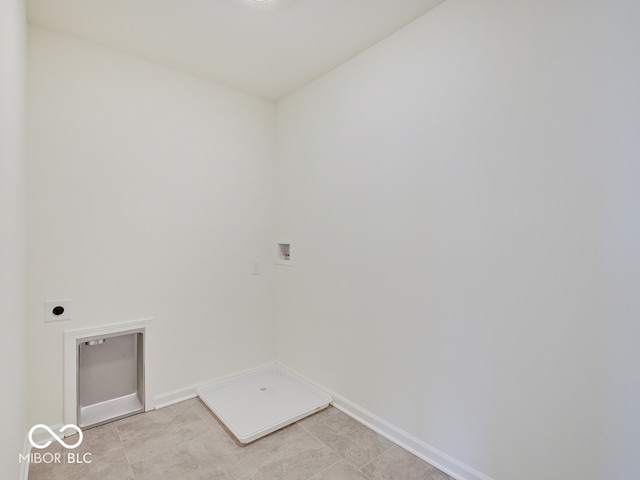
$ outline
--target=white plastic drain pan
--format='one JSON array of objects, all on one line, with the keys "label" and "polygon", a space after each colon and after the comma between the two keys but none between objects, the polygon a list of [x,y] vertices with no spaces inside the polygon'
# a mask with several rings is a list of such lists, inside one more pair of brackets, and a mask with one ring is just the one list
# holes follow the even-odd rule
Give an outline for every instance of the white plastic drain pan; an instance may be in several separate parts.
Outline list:
[{"label": "white plastic drain pan", "polygon": [[306,383],[301,379],[276,364],[272,364],[198,389],[198,394],[202,400],[241,443],[248,443],[277,430],[320,410],[327,407],[332,400],[331,396]]}]

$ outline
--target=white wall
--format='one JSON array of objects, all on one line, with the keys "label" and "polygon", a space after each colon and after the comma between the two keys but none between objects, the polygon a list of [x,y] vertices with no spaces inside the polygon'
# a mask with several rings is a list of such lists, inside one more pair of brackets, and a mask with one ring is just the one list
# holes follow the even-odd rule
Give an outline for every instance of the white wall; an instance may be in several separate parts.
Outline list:
[{"label": "white wall", "polygon": [[0,382],[3,388],[0,403],[2,410],[2,434],[0,438],[0,477],[5,478],[18,478],[19,472],[18,453],[22,452],[25,433],[25,351],[25,245],[25,127],[24,84],[26,56],[26,39],[25,35],[26,21],[23,2],[18,0],[0,2],[0,301],[2,333],[0,337]]},{"label": "white wall", "polygon": [[599,369],[602,379],[599,398],[603,418],[600,442],[608,471],[602,473],[600,478],[640,478],[640,415],[637,410],[640,403],[640,297],[640,153],[640,89],[640,60],[630,45],[637,44],[640,33],[637,28],[640,17],[640,4],[629,1],[626,8],[611,9],[605,16],[608,20],[599,33],[601,38],[606,38],[607,49],[601,52],[603,83],[606,89],[599,98],[601,125],[598,140],[605,166],[603,176],[604,203],[603,242],[605,307],[600,324],[600,349]]},{"label": "white wall", "polygon": [[[31,29],[29,39],[28,290],[27,295],[29,424],[62,422],[62,330],[155,316],[152,375],[157,394],[273,359],[275,335],[279,359],[420,439],[497,480],[638,478],[640,384],[638,368],[640,243],[638,143],[640,65],[632,45],[638,44],[638,7],[631,0],[539,2],[449,0],[433,12],[278,104],[277,230],[273,228],[274,168],[274,112],[271,104],[179,73],[41,29]],[[2,194],[19,201],[3,202],[0,213],[16,226],[8,242],[20,251],[20,144],[2,141],[2,148],[15,148],[8,176],[2,175]],[[277,267],[277,313],[271,310],[274,281],[270,267],[275,234],[292,240],[293,268]],[[43,325],[44,300],[73,298],[74,321]],[[3,350],[15,367],[2,373],[9,382],[19,382],[21,334],[17,320],[2,338],[15,350]],[[19,256],[9,255],[6,274],[20,278]],[[15,122],[2,119],[2,135],[19,140]],[[2,292],[19,318],[20,306],[9,284]],[[250,261],[264,260],[264,275],[250,276]],[[2,398],[19,414],[22,395]],[[2,78],[19,90],[19,79],[3,73]],[[20,62],[19,47],[7,58]],[[14,432],[24,426],[17,414]]]},{"label": "white wall", "polygon": [[[149,348],[149,376],[152,394],[162,394],[272,360],[274,353],[273,328],[273,272],[267,267],[262,275],[252,276],[252,261],[272,259],[273,219],[274,104],[184,74],[42,29],[29,28],[28,117],[28,335],[29,421],[53,424],[62,422],[63,330],[154,317]],[[73,321],[44,324],[44,301],[70,298],[73,302]]]},{"label": "white wall", "polygon": [[277,270],[278,353],[285,363],[441,451],[496,480],[565,479],[638,478],[639,387],[638,382],[639,254],[640,235],[638,154],[640,62],[634,47],[640,40],[638,4],[631,1],[591,1],[533,2],[449,0],[404,29],[278,104],[278,235],[291,239],[294,266]]}]

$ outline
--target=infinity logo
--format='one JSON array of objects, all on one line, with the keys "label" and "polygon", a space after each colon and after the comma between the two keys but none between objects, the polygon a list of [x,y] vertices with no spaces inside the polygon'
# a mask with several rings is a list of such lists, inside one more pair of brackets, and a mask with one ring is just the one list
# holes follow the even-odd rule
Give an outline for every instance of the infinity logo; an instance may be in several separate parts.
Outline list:
[{"label": "infinity logo", "polygon": [[34,448],[43,449],[49,446],[53,442],[49,440],[42,445],[37,444],[33,439],[33,432],[38,429],[43,429],[47,431],[51,437],[64,447],[68,449],[75,449],[83,442],[83,433],[79,427],[73,424],[67,424],[60,428],[59,433],[64,436],[63,432],[69,428],[76,431],[79,435],[79,439],[75,444],[69,445],[64,442],[62,437],[61,437],[48,426],[43,424],[37,424],[32,427],[29,432],[28,437],[30,443]]}]

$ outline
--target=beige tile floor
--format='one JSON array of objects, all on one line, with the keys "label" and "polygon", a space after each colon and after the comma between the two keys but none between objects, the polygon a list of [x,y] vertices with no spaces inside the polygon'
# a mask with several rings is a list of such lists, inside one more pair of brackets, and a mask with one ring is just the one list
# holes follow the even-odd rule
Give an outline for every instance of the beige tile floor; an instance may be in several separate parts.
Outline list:
[{"label": "beige tile floor", "polygon": [[338,410],[331,407],[247,445],[239,444],[202,403],[196,398],[161,409],[130,417],[86,431],[81,446],[74,451],[75,458],[91,459],[91,463],[68,463],[67,452],[57,442],[40,452],[61,453],[61,463],[31,463],[28,480],[158,480],[169,479],[192,480],[439,480],[450,480],[450,477],[397,446]]}]

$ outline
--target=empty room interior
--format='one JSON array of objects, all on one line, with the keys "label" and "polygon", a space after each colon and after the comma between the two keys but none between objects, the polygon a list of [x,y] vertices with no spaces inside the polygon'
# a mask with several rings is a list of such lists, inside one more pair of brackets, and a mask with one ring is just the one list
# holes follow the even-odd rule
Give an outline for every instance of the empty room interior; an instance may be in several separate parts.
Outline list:
[{"label": "empty room interior", "polygon": [[[630,0],[268,0],[4,0],[0,5],[0,293],[3,329],[0,352],[3,417],[1,478],[26,480],[39,440],[32,427],[86,426],[84,444],[95,465],[49,465],[52,478],[146,479],[152,467],[135,464],[126,437],[143,418],[185,411],[220,427],[212,443],[236,432],[204,395],[221,382],[265,366],[275,366],[330,398],[315,416],[300,415],[226,449],[230,470],[213,477],[189,470],[156,478],[299,479],[638,480],[640,468],[640,3]],[[295,438],[293,449],[318,441],[317,467],[304,473],[264,466],[279,455],[279,435]],[[113,432],[129,457],[122,477],[94,472],[103,452],[91,432]],[[366,459],[341,453],[349,441],[330,440],[350,424],[379,437],[380,450]],[[387,452],[419,459],[426,469],[372,463]],[[102,396],[119,379],[126,383],[108,403]],[[261,443],[274,450],[255,467]],[[200,463],[208,456],[204,439],[198,447]],[[126,374],[108,369],[131,361]]]}]

